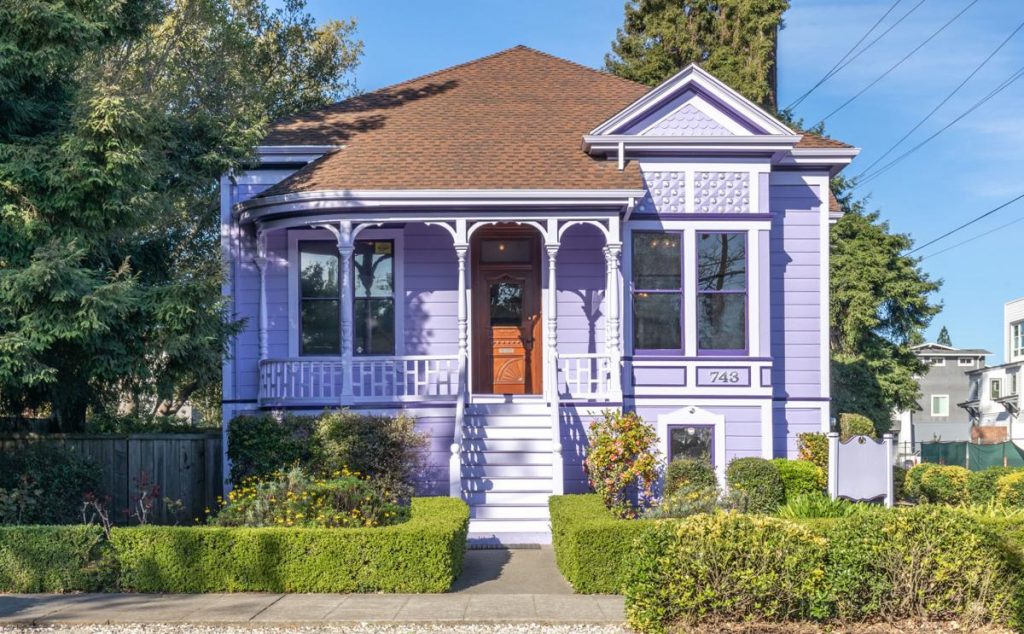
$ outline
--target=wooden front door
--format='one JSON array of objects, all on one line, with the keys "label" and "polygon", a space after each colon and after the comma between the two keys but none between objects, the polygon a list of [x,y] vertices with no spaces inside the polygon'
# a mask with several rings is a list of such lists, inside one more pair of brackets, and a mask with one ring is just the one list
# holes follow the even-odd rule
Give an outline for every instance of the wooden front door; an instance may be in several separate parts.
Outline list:
[{"label": "wooden front door", "polygon": [[471,251],[473,255],[473,285],[472,289],[473,317],[474,392],[486,394],[538,394],[542,392],[541,369],[542,340],[541,336],[539,242],[534,232],[516,229],[492,229],[475,236]]}]

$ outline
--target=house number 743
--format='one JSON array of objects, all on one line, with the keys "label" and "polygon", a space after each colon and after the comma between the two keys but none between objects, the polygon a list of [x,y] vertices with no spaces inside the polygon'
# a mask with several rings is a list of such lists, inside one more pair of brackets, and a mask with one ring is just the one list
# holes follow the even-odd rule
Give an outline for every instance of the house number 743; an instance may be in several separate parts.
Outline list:
[{"label": "house number 743", "polygon": [[712,383],[716,383],[733,384],[741,382],[739,371],[710,371],[710,379]]}]

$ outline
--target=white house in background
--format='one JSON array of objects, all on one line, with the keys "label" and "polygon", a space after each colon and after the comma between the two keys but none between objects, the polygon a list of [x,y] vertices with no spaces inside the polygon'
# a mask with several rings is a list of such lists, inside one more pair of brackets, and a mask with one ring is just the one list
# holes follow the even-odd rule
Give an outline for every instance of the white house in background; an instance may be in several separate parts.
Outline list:
[{"label": "white house in background", "polygon": [[1021,423],[1020,412],[1023,403],[1021,384],[1024,379],[1024,297],[1005,303],[1003,332],[1005,363],[968,372],[970,387],[967,401],[958,404],[971,416],[972,438],[995,442],[1008,439],[1024,441],[1024,427]]}]

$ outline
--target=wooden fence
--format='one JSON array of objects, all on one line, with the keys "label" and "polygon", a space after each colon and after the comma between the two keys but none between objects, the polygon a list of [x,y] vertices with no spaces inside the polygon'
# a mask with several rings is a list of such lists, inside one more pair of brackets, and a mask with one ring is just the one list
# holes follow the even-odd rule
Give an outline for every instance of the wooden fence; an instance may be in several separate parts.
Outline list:
[{"label": "wooden fence", "polygon": [[[152,522],[158,524],[193,524],[195,518],[204,516],[204,508],[214,508],[222,491],[222,445],[220,432],[200,433],[165,433],[117,435],[65,434],[12,434],[0,436],[0,449],[8,451],[30,444],[42,443],[68,446],[93,461],[101,471],[102,493],[111,497],[111,518],[123,519],[122,510],[128,508],[139,495],[138,482],[143,476],[160,487],[160,499],[153,508]],[[184,506],[177,514],[172,514],[163,502],[164,498],[181,501]]]}]

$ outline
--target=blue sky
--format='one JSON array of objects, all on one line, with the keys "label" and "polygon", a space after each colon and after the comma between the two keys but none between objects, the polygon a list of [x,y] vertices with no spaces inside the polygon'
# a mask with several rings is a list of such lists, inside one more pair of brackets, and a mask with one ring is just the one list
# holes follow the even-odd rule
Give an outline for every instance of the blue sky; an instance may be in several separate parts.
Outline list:
[{"label": "blue sky", "polygon": [[[310,0],[310,9],[318,19],[356,17],[366,53],[356,77],[360,89],[370,90],[513,46],[523,44],[599,68],[623,16],[623,0],[462,0],[351,0],[344,3]],[[863,188],[872,208],[878,208],[896,231],[910,233],[919,245],[1024,191],[1024,82],[1023,78],[929,144]],[[829,134],[864,149],[848,173],[857,174],[923,117],[1024,19],[1024,3],[1019,0],[979,0],[964,15],[891,74],[826,122]],[[923,260],[925,271],[945,282],[936,299],[945,305],[928,333],[931,338],[946,324],[956,346],[989,348],[991,364],[1002,360],[1002,303],[1024,294],[1024,200],[947,239],[919,253],[926,256],[1017,219],[1022,220],[963,246]],[[889,7],[894,0],[792,0],[780,46],[780,103],[788,104],[819,79]],[[913,14],[849,66],[819,88],[795,112],[807,122],[814,122],[866,86],[963,8],[971,0],[926,0]],[[907,148],[951,120],[1024,64],[1024,29],[990,63],[905,144]],[[918,3],[914,0],[902,0],[881,29]]]}]

